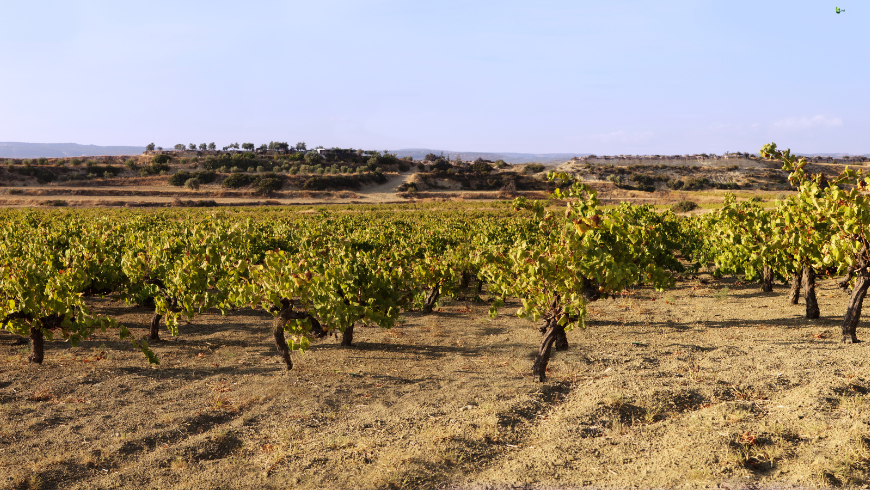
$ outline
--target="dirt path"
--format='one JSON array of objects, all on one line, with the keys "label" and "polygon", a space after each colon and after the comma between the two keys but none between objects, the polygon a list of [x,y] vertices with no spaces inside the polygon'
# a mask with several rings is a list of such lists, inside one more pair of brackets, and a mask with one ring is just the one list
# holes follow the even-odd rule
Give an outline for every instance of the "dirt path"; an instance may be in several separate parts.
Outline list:
[{"label": "dirt path", "polygon": [[356,193],[363,195],[367,198],[365,202],[377,202],[394,201],[398,199],[395,189],[399,186],[409,181],[414,172],[402,173],[382,184],[364,188]]}]

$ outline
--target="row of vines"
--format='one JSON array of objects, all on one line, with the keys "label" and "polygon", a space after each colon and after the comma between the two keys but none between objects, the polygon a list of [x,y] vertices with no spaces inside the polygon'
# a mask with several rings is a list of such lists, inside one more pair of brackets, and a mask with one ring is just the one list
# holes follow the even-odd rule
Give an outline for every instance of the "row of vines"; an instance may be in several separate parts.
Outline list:
[{"label": "row of vines", "polygon": [[[846,274],[841,287],[853,290],[843,325],[843,341],[854,342],[863,299],[870,284],[870,208],[863,192],[870,180],[850,169],[830,180],[804,172],[805,162],[771,144],[764,147],[761,155],[781,161],[798,193],[768,209],[728,196],[722,210],[686,218],[644,206],[602,207],[593,190],[565,175],[549,175],[559,186],[549,201],[515,200],[512,206],[486,210],[469,208],[320,213],[146,212],[78,212],[6,211],[0,214],[0,318],[3,329],[31,340],[31,362],[43,362],[45,341],[63,340],[74,345],[98,330],[114,330],[154,363],[160,362],[149,346],[160,341],[161,322],[173,336],[182,335],[183,326],[208,310],[218,309],[225,315],[244,307],[265,310],[274,316],[271,328],[279,354],[291,370],[292,352],[308,349],[309,343],[329,334],[340,334],[342,345],[352,347],[355,325],[395,326],[402,311],[419,310],[429,314],[440,295],[454,295],[474,282],[479,294],[485,283],[494,315],[510,300],[520,300],[516,314],[540,324],[542,338],[532,375],[543,381],[552,349],[567,347],[566,331],[584,326],[587,304],[632,287],[670,288],[680,273],[709,266],[717,274],[742,274],[771,291],[773,280],[791,281],[793,303],[803,291],[809,319],[819,316],[814,290],[816,275]],[[87,298],[95,294],[154,309],[148,334],[139,338],[113,318],[93,313]]]}]

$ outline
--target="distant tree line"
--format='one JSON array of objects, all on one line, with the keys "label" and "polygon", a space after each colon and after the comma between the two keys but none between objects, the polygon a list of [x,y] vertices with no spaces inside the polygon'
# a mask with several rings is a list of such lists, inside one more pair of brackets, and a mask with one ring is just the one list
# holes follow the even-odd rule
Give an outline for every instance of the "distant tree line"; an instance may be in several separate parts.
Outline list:
[{"label": "distant tree line", "polygon": [[[286,142],[274,141],[270,141],[268,144],[264,143],[257,147],[252,143],[248,142],[240,144],[236,142],[223,147],[223,151],[235,149],[236,150],[242,149],[246,151],[269,151],[288,152],[292,149],[298,151],[307,151],[306,142],[300,142],[293,146]],[[180,143],[173,146],[176,151],[182,151],[186,150],[193,151],[217,151],[216,143],[212,142],[210,143],[201,143],[198,145],[194,143],[190,143],[187,145]],[[153,142],[146,145],[146,151],[162,150],[164,148],[156,146]]]}]

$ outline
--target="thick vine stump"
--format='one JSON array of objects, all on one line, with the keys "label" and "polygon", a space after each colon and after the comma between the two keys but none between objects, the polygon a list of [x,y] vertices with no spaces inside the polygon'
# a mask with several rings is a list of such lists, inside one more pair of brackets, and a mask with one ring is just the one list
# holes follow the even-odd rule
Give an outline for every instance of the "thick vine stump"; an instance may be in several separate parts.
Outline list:
[{"label": "thick vine stump", "polygon": [[279,355],[285,363],[287,370],[291,370],[293,366],[290,351],[284,335],[284,327],[289,320],[295,317],[292,305],[287,303],[282,309],[274,321],[272,331],[273,335]]},{"label": "thick vine stump", "polygon": [[31,328],[30,336],[31,342],[31,353],[27,360],[30,362],[40,364],[44,361],[44,337],[41,328],[35,327],[37,328]]},{"label": "thick vine stump", "polygon": [[[557,319],[550,319],[540,345],[539,350],[534,363],[532,374],[539,382],[544,382],[546,378],[546,369],[550,358],[552,347],[556,340],[559,327]],[[561,330],[564,334],[564,329]]]},{"label": "thick vine stump", "polygon": [[815,271],[811,266],[806,266],[803,270],[802,286],[804,290],[804,294],[806,306],[806,319],[818,319],[820,316],[820,312],[815,291]]},{"label": "thick vine stump", "polygon": [[152,317],[150,324],[149,339],[151,341],[160,341],[159,328],[160,320],[162,319],[162,315],[155,312]]},{"label": "thick vine stump", "polygon": [[431,288],[424,304],[421,311],[425,314],[431,313],[440,295],[440,286],[435,285]]},{"label": "thick vine stump", "polygon": [[311,326],[310,332],[316,339],[324,338],[327,334],[320,323],[316,318],[309,314],[305,315],[309,319]]},{"label": "thick vine stump", "polygon": [[858,343],[859,341],[856,335],[856,329],[860,319],[863,302],[870,284],[870,278],[863,274],[857,277],[847,308],[842,325],[842,341],[845,343]]},{"label": "thick vine stump", "polygon": [[864,299],[870,284],[870,268],[867,267],[868,263],[866,256],[867,250],[865,246],[860,253],[857,267],[849,270],[849,276],[855,276],[855,281],[842,325],[842,341],[845,343],[859,343],[856,333],[856,329],[860,319]]},{"label": "thick vine stump", "polygon": [[764,266],[762,270],[761,280],[761,284],[762,292],[773,292],[773,269],[769,266]]},{"label": "thick vine stump", "polygon": [[789,303],[795,305],[799,304],[799,299],[801,291],[801,287],[802,273],[795,273],[792,277],[791,282],[791,286],[789,294]]},{"label": "thick vine stump", "polygon": [[838,282],[838,287],[847,293],[850,293],[849,289],[849,285],[857,270],[858,269],[854,267],[850,267],[847,271],[846,275]]},{"label": "thick vine stump", "polygon": [[346,328],[342,334],[341,346],[345,346],[348,347],[352,346],[353,336],[354,324],[352,324]]}]

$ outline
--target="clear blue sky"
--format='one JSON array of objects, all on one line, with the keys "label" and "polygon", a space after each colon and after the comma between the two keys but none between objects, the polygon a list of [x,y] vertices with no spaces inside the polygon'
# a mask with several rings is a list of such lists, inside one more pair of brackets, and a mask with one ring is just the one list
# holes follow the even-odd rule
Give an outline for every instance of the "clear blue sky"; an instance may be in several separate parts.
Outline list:
[{"label": "clear blue sky", "polygon": [[420,147],[467,151],[675,154],[757,150],[767,141],[802,152],[870,153],[870,102],[868,94],[870,4],[853,0],[734,1],[527,1],[416,0],[220,1],[0,1],[0,141],[57,142],[108,145],[131,145],[215,142],[220,146],[233,142],[304,141],[312,145],[374,149]]}]

